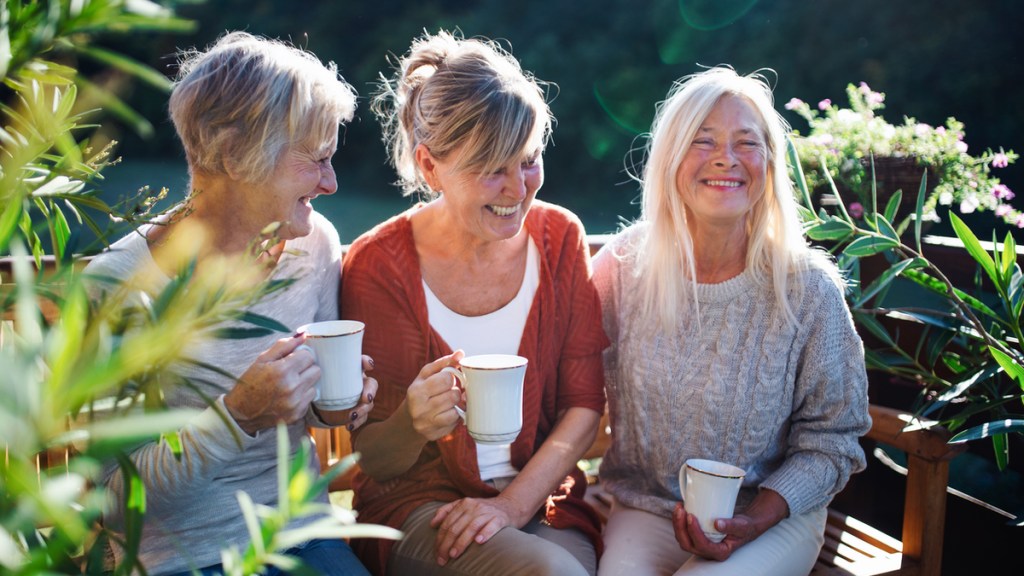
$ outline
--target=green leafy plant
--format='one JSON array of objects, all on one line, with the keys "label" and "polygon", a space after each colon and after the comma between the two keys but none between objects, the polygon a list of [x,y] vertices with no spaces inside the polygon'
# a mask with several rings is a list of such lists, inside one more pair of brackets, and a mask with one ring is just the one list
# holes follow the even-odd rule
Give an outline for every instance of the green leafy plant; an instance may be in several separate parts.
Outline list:
[{"label": "green leafy plant", "polygon": [[[835,195],[842,195],[850,214],[859,218],[869,209],[868,203],[874,185],[879,196],[893,193],[897,187],[905,184],[904,197],[908,199],[917,192],[917,183],[922,173],[927,171],[929,185],[922,207],[921,218],[925,221],[939,221],[939,210],[945,212],[951,205],[963,213],[988,210],[1004,222],[1024,228],[1024,215],[1010,204],[1015,194],[993,174],[993,170],[1007,167],[1019,158],[1012,150],[987,151],[976,155],[969,154],[963,124],[951,116],[943,126],[931,126],[906,116],[901,124],[890,124],[879,112],[884,108],[885,94],[874,91],[863,82],[856,86],[849,84],[846,89],[850,107],[839,108],[826,98],[814,108],[804,101],[794,98],[784,105],[807,121],[809,128],[805,136],[796,131],[794,140],[809,189],[813,192],[833,192],[824,170],[835,185]],[[914,213],[911,205],[907,212],[899,213],[893,223],[899,229],[906,226],[906,217]],[[892,183],[886,178],[892,168]]]},{"label": "green leafy plant", "polygon": [[[927,173],[923,170],[917,193],[912,237],[906,240],[893,227],[903,194],[897,191],[883,207],[877,208],[877,188],[871,185],[866,210],[861,218],[853,218],[841,200],[835,215],[815,207],[796,144],[790,141],[789,154],[800,198],[802,219],[808,238],[827,245],[852,279],[846,295],[856,322],[880,343],[866,350],[867,367],[918,383],[920,390],[914,409],[920,419],[940,422],[956,433],[951,442],[963,442],[987,439],[992,445],[997,465],[1004,470],[1008,463],[1010,435],[1024,435],[1024,344],[1021,323],[1024,300],[1024,276],[1017,261],[1015,238],[1010,234],[988,249],[957,215],[948,213],[956,234],[988,283],[958,287],[943,273],[942,266],[925,256],[921,242],[921,217],[927,198]],[[861,264],[870,259],[882,262],[882,270],[873,278],[861,278]],[[888,297],[895,291],[908,291],[913,295],[902,303]],[[824,179],[835,190],[830,174],[823,172]]]},{"label": "green leafy plant", "polygon": [[[192,410],[168,410],[161,401],[166,387],[195,385],[171,376],[171,363],[192,362],[187,350],[210,338],[243,338],[285,329],[273,320],[247,312],[252,303],[288,285],[287,281],[267,281],[251,257],[196,260],[194,246],[170,244],[162,248],[180,254],[177,274],[147,301],[135,297],[146,278],[86,279],[81,272],[84,260],[75,238],[84,226],[106,242],[111,221],[135,226],[150,220],[163,193],[144,189],[116,205],[103,201],[96,186],[111,161],[111,147],[90,151],[86,120],[103,115],[79,111],[82,93],[103,92],[75,69],[75,57],[89,57],[166,87],[170,84],[157,72],[93,44],[97,35],[145,30],[180,31],[192,27],[153,2],[112,0],[30,2],[0,0],[0,309],[0,546],[0,572],[7,574],[125,574],[139,572],[136,554],[145,514],[146,495],[139,474],[126,454],[141,442],[159,440],[178,448],[177,430],[195,414]],[[331,479],[352,464],[352,459],[315,482],[304,466],[310,450],[305,443],[290,466],[285,435],[279,457],[280,505],[273,510],[255,506],[240,494],[240,505],[255,538],[247,551],[228,550],[223,554],[232,574],[256,574],[264,564],[288,565],[279,553],[304,537],[397,537],[393,530],[356,524],[352,515],[315,503]],[[100,524],[106,500],[101,471],[114,458],[125,481],[125,536],[115,539]],[[144,125],[112,93],[99,98],[104,113],[114,112],[144,133]],[[125,549],[125,562],[115,567],[104,564],[107,545]],[[323,517],[301,531],[287,530],[287,520],[315,514]],[[197,241],[195,234],[185,234],[182,242]]]}]

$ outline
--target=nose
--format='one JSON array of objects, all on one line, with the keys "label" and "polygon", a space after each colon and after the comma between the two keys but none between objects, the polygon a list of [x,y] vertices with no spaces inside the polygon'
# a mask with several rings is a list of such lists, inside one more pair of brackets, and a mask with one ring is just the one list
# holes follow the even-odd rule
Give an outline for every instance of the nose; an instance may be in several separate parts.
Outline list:
[{"label": "nose", "polygon": [[331,163],[329,161],[321,165],[320,174],[320,180],[318,188],[321,195],[330,195],[335,193],[338,187],[336,178],[336,174]]},{"label": "nose", "polygon": [[718,148],[718,152],[714,160],[715,166],[722,167],[731,167],[737,165],[736,155],[732,146],[727,144]]},{"label": "nose", "polygon": [[523,166],[518,166],[507,172],[508,176],[506,183],[506,190],[508,194],[518,199],[524,199],[527,195],[528,191],[526,171]]}]

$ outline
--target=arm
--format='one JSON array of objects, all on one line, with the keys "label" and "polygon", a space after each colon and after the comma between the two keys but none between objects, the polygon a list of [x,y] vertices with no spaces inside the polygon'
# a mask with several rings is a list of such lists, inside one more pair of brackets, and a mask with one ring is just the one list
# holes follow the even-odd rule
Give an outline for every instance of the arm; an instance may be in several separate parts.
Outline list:
[{"label": "arm", "polygon": [[446,366],[456,366],[463,355],[461,350],[425,365],[409,388],[405,398],[398,407],[387,419],[368,425],[359,435],[353,446],[361,453],[360,466],[365,473],[378,482],[383,482],[404,473],[414,465],[427,442],[434,441],[450,433],[460,420],[454,408],[461,399],[461,391],[453,385],[452,376],[440,372]]}]

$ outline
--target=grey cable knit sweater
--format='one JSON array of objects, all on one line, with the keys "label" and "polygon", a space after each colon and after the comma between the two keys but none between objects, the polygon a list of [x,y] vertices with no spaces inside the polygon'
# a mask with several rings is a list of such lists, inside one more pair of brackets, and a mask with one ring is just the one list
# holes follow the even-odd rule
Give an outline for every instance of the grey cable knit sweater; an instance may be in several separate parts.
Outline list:
[{"label": "grey cable knit sweater", "polygon": [[787,501],[792,516],[826,506],[852,475],[865,467],[865,457],[857,439],[870,428],[863,347],[841,292],[825,271],[814,267],[803,276],[804,297],[792,305],[801,327],[790,326],[777,306],[771,287],[757,285],[748,271],[719,284],[699,285],[700,326],[695,318],[682,317],[675,332],[666,333],[639,318],[639,289],[633,257],[619,255],[621,248],[647,230],[639,225],[619,235],[595,257],[595,279],[602,301],[604,326],[613,345],[605,352],[606,378],[613,440],[600,468],[602,483],[622,504],[668,517],[681,497],[677,472],[687,458],[708,458],[731,463],[747,470],[737,510],[749,503],[759,487],[773,489]]}]

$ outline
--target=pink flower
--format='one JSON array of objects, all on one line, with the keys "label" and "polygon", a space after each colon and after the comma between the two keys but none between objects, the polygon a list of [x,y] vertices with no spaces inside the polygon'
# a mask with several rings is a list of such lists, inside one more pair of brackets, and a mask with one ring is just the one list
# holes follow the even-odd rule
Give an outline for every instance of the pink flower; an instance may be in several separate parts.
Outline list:
[{"label": "pink flower", "polygon": [[876,105],[881,104],[884,100],[884,94],[876,92],[870,92],[866,98],[869,105]]},{"label": "pink flower", "polygon": [[956,149],[961,153],[966,153],[968,149],[968,145],[964,142],[962,140],[958,140],[955,144]]},{"label": "pink flower", "polygon": [[995,184],[992,188],[991,192],[993,196],[999,199],[1004,200],[1009,200],[1013,199],[1015,195],[1006,185],[1002,184]]},{"label": "pink flower", "polygon": [[866,83],[862,81],[859,85],[858,89],[861,93],[866,95],[871,93],[871,89],[870,88]]},{"label": "pink flower", "polygon": [[864,214],[864,209],[861,203],[857,202],[854,202],[849,205],[848,210],[850,216],[854,218],[860,218]]},{"label": "pink flower", "polygon": [[1003,204],[999,204],[995,209],[995,216],[999,217],[1003,217],[1010,213],[1011,209],[1010,205]]},{"label": "pink flower", "polygon": [[1004,168],[1008,166],[1009,162],[1009,157],[1004,153],[1001,152],[994,155],[991,162],[992,167],[997,168]]},{"label": "pink flower", "polygon": [[1016,219],[1015,224],[1018,228],[1024,228],[1024,214],[1020,215],[1018,215]]},{"label": "pink flower", "polygon": [[793,110],[799,107],[804,104],[802,100],[794,97],[784,105],[785,109],[789,110]]},{"label": "pink flower", "polygon": [[823,111],[827,110],[831,105],[832,104],[831,100],[826,98],[826,99],[821,100],[818,104],[818,108]]},{"label": "pink flower", "polygon": [[946,129],[944,126],[940,126],[935,129],[936,134],[943,135],[946,133]]},{"label": "pink flower", "polygon": [[931,129],[930,125],[923,123],[919,123],[915,125],[915,132],[916,136],[921,137],[926,137]]}]

